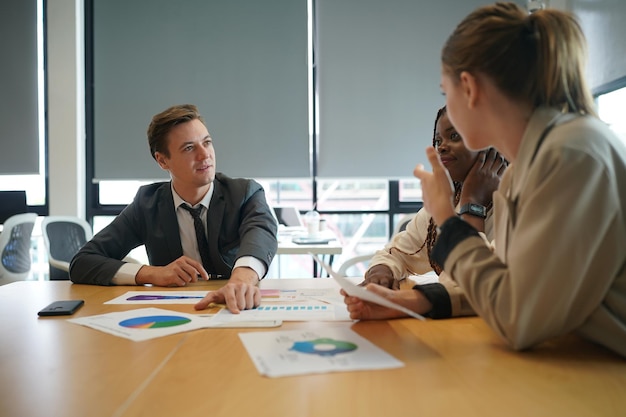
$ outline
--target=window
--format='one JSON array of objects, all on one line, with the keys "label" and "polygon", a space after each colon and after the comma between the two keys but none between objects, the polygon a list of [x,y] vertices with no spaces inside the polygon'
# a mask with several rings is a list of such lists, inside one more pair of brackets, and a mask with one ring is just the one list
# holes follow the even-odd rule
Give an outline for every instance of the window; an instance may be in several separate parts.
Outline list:
[{"label": "window", "polygon": [[[626,120],[623,116],[624,108],[626,108],[626,86],[622,87],[606,93],[598,95],[597,99],[598,113],[599,117],[610,126],[613,131],[626,143]],[[626,80],[624,80],[624,84],[626,84]]]},{"label": "window", "polygon": [[[337,102],[325,102],[320,96],[339,95],[339,91],[329,87],[333,80],[318,71],[317,57],[323,47],[332,52],[333,40],[323,37],[324,45],[320,47],[314,35],[321,28],[327,28],[326,33],[341,38],[352,31],[344,32],[345,23],[332,21],[334,2],[317,2],[316,14],[322,6],[328,12],[320,14],[327,25],[319,26],[313,15],[315,1],[307,0],[307,23],[302,17],[302,2],[286,2],[289,6],[281,9],[294,11],[295,18],[278,20],[291,22],[289,28],[299,35],[307,24],[306,46],[300,36],[288,41],[287,46],[308,50],[294,56],[307,58],[305,62],[300,59],[286,61],[298,76],[295,85],[299,87],[307,81],[308,115],[301,111],[296,115],[307,116],[309,120],[300,120],[280,110],[277,122],[271,123],[271,117],[262,117],[258,123],[253,123],[253,132],[239,134],[235,131],[225,129],[249,124],[251,116],[272,110],[283,92],[302,92],[297,88],[286,88],[283,82],[270,85],[271,91],[261,95],[262,100],[257,104],[255,94],[243,95],[232,109],[224,105],[231,102],[215,98],[217,89],[208,94],[197,89],[196,83],[192,83],[193,93],[181,94],[179,87],[173,92],[167,88],[147,90],[165,93],[166,99],[145,98],[145,94],[130,94],[133,98],[128,102],[136,108],[152,108],[144,105],[137,105],[134,100],[140,97],[159,104],[156,110],[160,110],[170,103],[172,97],[183,96],[178,102],[196,102],[207,119],[208,130],[217,138],[216,147],[219,170],[229,175],[238,176],[259,175],[255,179],[263,186],[269,206],[287,205],[296,207],[303,213],[312,209],[317,210],[326,221],[327,227],[336,233],[343,246],[343,254],[334,261],[335,268],[345,259],[379,249],[385,244],[402,214],[416,212],[421,206],[421,191],[419,181],[412,179],[389,179],[401,175],[410,177],[412,169],[422,155],[420,142],[430,143],[432,124],[440,98],[437,86],[439,67],[436,59],[426,65],[411,58],[408,68],[418,65],[422,70],[427,66],[437,82],[425,81],[428,99],[424,99],[425,91],[413,83],[417,79],[413,70],[400,69],[401,81],[396,70],[389,78],[395,87],[397,80],[401,88],[392,88],[396,95],[387,97],[388,101],[368,100],[362,103],[379,103],[371,110],[376,114],[383,113],[385,123],[374,123],[378,128],[390,122],[395,129],[376,135],[368,130],[362,134],[350,131],[341,136],[345,124],[344,117],[334,117],[333,107]],[[93,131],[88,131],[88,141],[92,142],[95,163],[102,170],[103,161],[111,162],[115,175],[100,175],[94,167],[88,167],[88,180],[94,180],[88,191],[88,216],[94,216],[94,227],[96,231],[105,226],[127,204],[131,202],[138,188],[159,172],[142,143],[137,157],[121,156],[135,162],[119,163],[117,150],[112,157],[98,158],[99,145],[110,143],[108,137],[117,137],[124,141],[145,135],[145,125],[154,111],[141,116],[146,120],[134,131],[123,128],[124,135],[106,134],[103,130],[121,127],[103,119],[101,114],[87,114],[93,120]],[[126,54],[137,59],[136,51],[150,49],[144,46],[163,36],[170,38],[162,28],[150,24],[141,37],[133,37],[134,41],[143,42],[140,46],[128,44],[118,26],[114,27],[103,23],[110,21],[119,21],[117,2],[96,2],[92,0],[86,3],[86,11],[92,14],[93,27],[85,28],[94,38],[94,56],[88,56],[87,79],[97,80],[97,76],[110,78],[116,82],[111,85],[119,91],[128,92],[119,86],[120,79],[115,71],[120,71],[133,79],[127,80],[129,88],[145,84],[145,80],[138,81],[133,77],[139,72],[120,69],[118,56]],[[235,73],[231,68],[238,68],[240,55],[246,57],[242,69],[252,69],[253,78],[245,91],[253,93],[259,88],[260,72],[271,59],[254,59],[258,52],[245,50],[232,56],[233,47],[224,48],[230,58],[221,61],[230,63],[225,68],[228,75]],[[313,262],[309,256],[295,255],[281,255],[279,275],[285,277],[311,277]],[[94,82],[95,90],[87,92],[87,99],[99,104],[102,111],[101,98],[109,99],[114,104],[109,108],[113,112],[119,111],[119,96],[114,94],[101,82]],[[145,10],[141,8],[126,9],[126,14],[143,16],[147,12],[159,18],[172,3],[161,1],[158,6]],[[415,27],[432,34],[432,30],[414,24],[413,19],[405,19],[403,23],[402,39],[412,47]],[[360,150],[336,148],[337,140],[324,129],[332,120],[343,123],[338,131],[332,131],[346,143],[355,144]],[[252,114],[242,113],[237,123],[233,123],[234,111],[246,102],[255,103]],[[406,17],[406,2],[393,2],[394,13]],[[244,141],[245,147],[218,148],[225,145],[228,138]],[[376,163],[360,164],[351,163],[351,159],[361,161],[366,150]],[[121,22],[136,34],[136,19],[126,17]],[[251,161],[241,164],[242,150],[253,150]],[[212,82],[224,76],[219,73],[221,66],[206,65],[214,71]],[[384,5],[376,8],[376,16],[392,16]],[[369,113],[359,113],[357,126],[366,125]],[[284,130],[286,121],[304,121],[293,129]],[[234,4],[256,7],[256,2],[240,0]],[[154,66],[150,66],[150,76],[156,77],[155,86],[162,80],[154,72]],[[343,16],[349,23],[352,7],[347,7]],[[98,63],[116,63],[106,72]],[[118,166],[127,166],[130,173],[120,174]],[[292,166],[295,168],[285,173],[276,168]],[[200,65],[197,70],[204,77],[208,71]],[[258,24],[259,16],[252,13],[251,22]],[[301,108],[293,104],[286,107],[290,112]],[[408,7],[419,17],[419,7]],[[229,91],[226,97],[230,100],[238,96]],[[132,115],[132,122],[136,120],[136,112],[121,112]],[[272,97],[272,106],[267,106],[266,97]],[[174,27],[182,23],[166,19]],[[404,82],[409,82],[411,94],[404,94],[408,91]],[[127,65],[143,64],[129,59]],[[423,106],[414,101],[419,99],[428,102]],[[206,8],[205,3],[196,0],[195,4]],[[280,137],[284,138],[282,143],[270,141]],[[437,27],[441,38],[447,33]],[[384,50],[391,50],[379,42],[378,45]],[[279,162],[271,161],[273,156],[279,156]],[[374,136],[373,140],[364,140],[364,136]],[[285,63],[276,62],[279,68],[285,67]],[[342,170],[330,170],[329,164]],[[363,29],[372,28],[367,21]],[[228,158],[238,163],[229,165]],[[386,159],[381,153],[393,155]],[[387,110],[387,102],[394,104]],[[352,73],[352,64],[346,68]],[[334,64],[325,67],[327,72]],[[401,155],[404,162],[397,162]],[[158,61],[158,55],[150,56]],[[98,74],[94,74],[94,68],[98,68]],[[112,116],[110,120],[121,120]],[[221,136],[225,142],[218,142]],[[295,142],[299,147],[293,150]],[[365,93],[369,90],[358,88]],[[211,90],[205,85],[203,90]],[[199,23],[198,28],[206,26]],[[407,57],[401,50],[400,55]],[[345,110],[340,104],[338,109]],[[200,100],[209,100],[204,104]],[[144,175],[137,172],[149,172]]]},{"label": "window", "polygon": [[[38,161],[34,161],[33,169],[27,169],[35,172],[26,174],[20,173],[16,170],[0,174],[0,190],[25,190],[29,207],[39,206],[38,212],[45,215],[46,197],[45,124],[45,108],[44,45],[43,0],[37,0],[20,3],[20,7],[16,9],[9,15],[14,17],[11,22],[5,22],[11,30],[11,24],[19,25],[17,37],[7,40],[14,46],[19,48],[20,52],[12,67],[7,67],[7,71],[16,66],[24,76],[18,80],[11,76],[6,77],[11,80],[12,88],[19,88],[24,87],[26,91],[19,90],[21,99],[6,106],[21,113],[20,117],[28,117],[32,110],[36,119],[35,126],[32,133],[26,131],[32,123],[22,119],[17,119],[13,113],[7,114],[21,125],[18,130],[23,133],[36,137],[36,143],[32,145],[34,149],[29,148],[25,151],[30,154],[38,155]],[[4,156],[18,161],[17,154],[24,150],[15,146],[27,145],[28,140],[11,137],[8,144],[3,144]],[[20,37],[19,30],[28,29],[34,25],[36,26],[36,35],[32,45],[28,36]],[[36,71],[19,67],[20,63],[29,66],[36,61]],[[27,45],[15,44],[17,38],[24,41]],[[20,104],[26,105],[29,111],[24,111]],[[12,56],[13,49],[9,48],[9,56]],[[31,45],[35,47],[37,51],[32,51]],[[31,22],[34,15],[36,22]],[[34,87],[32,81],[36,81]]]}]

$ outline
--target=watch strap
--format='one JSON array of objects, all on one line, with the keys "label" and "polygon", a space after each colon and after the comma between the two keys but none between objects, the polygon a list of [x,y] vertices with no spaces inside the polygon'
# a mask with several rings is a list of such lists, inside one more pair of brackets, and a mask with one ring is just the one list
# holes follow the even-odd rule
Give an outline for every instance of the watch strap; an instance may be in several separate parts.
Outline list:
[{"label": "watch strap", "polygon": [[473,203],[467,203],[460,207],[459,215],[468,214],[485,219],[487,215],[487,211],[486,207],[479,204]]}]

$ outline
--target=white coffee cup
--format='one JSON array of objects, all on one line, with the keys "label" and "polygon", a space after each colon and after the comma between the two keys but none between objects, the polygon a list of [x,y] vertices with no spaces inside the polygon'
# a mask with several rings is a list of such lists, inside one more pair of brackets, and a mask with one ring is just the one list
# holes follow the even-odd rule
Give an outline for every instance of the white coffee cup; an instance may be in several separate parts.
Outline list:
[{"label": "white coffee cup", "polygon": [[320,225],[320,214],[316,211],[312,210],[307,212],[304,217],[304,221],[307,227],[308,235],[311,236],[317,236],[319,233]]}]

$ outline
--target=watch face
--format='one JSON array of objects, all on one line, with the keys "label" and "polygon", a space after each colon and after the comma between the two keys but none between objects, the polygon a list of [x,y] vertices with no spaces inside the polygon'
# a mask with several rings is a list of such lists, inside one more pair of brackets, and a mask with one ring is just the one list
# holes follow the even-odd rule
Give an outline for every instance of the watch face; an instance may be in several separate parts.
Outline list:
[{"label": "watch face", "polygon": [[477,204],[470,204],[470,206],[469,208],[471,212],[482,215],[485,215],[485,207],[482,206]]},{"label": "watch face", "polygon": [[466,213],[474,215],[479,217],[486,218],[486,208],[483,206],[479,204],[472,203],[468,203],[461,208],[460,214],[464,214]]}]

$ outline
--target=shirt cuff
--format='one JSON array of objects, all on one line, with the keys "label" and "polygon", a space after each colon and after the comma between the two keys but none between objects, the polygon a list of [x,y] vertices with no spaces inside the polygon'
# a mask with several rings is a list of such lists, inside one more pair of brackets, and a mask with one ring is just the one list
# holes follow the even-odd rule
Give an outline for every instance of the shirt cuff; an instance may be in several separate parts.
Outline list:
[{"label": "shirt cuff", "polygon": [[457,244],[469,237],[474,236],[480,236],[477,230],[472,226],[457,216],[453,216],[446,220],[439,229],[437,239],[433,248],[431,255],[434,261],[439,265],[443,267],[448,256]]},{"label": "shirt cuff", "polygon": [[450,297],[445,287],[439,283],[430,283],[432,284],[416,285],[412,288],[420,292],[430,301],[433,306],[432,310],[426,314],[426,316],[435,319],[450,318],[452,315],[452,306]]},{"label": "shirt cuff", "polygon": [[267,270],[264,263],[257,259],[251,256],[244,256],[237,259],[234,265],[233,269],[240,267],[248,267],[254,270],[258,274],[259,280],[263,279],[263,278],[267,272]]},{"label": "shirt cuff", "polygon": [[143,264],[128,262],[130,263],[124,263],[118,270],[112,279],[112,284],[117,285],[137,285],[135,278],[138,272],[144,265]]}]

